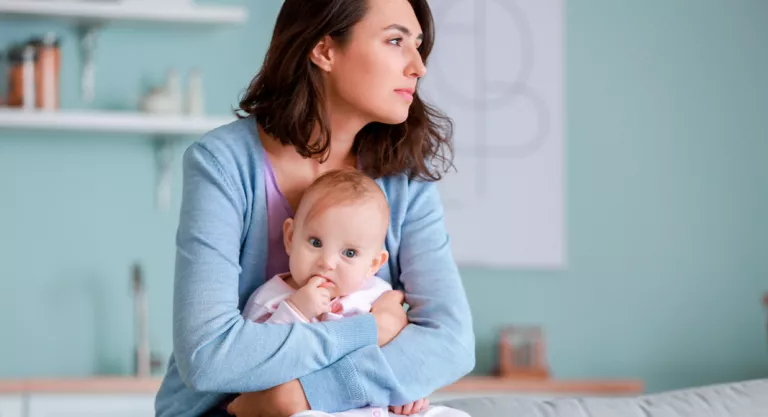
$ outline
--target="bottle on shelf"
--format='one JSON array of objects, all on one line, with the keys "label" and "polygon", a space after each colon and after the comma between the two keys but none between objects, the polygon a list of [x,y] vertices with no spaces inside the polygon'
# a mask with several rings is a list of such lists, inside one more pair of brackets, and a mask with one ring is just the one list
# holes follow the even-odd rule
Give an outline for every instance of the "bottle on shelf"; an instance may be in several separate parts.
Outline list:
[{"label": "bottle on shelf", "polygon": [[202,116],[204,112],[204,103],[202,81],[202,75],[200,69],[193,69],[190,73],[188,79],[187,104],[187,114],[193,116]]},{"label": "bottle on shelf", "polygon": [[59,45],[60,41],[52,32],[41,38],[34,38],[11,47],[7,53],[8,69],[8,89],[7,106],[12,107],[18,107],[27,110],[41,109],[52,110],[59,109],[59,78],[61,57]]},{"label": "bottle on shelf", "polygon": [[36,98],[37,108],[48,110],[55,110],[59,108],[59,77],[61,61],[60,50],[60,41],[54,34],[49,32],[44,37],[32,39],[29,43],[36,48],[38,58],[36,62],[35,69]]}]

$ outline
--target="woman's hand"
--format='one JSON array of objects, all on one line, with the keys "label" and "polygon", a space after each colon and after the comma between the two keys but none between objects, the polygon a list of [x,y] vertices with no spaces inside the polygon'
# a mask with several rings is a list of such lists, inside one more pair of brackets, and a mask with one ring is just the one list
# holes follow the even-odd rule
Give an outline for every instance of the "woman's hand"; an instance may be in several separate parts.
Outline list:
[{"label": "woman's hand", "polygon": [[393,340],[408,323],[406,312],[403,308],[404,296],[403,292],[394,290],[383,293],[372,305],[371,311],[376,321],[378,333],[378,346],[381,347]]},{"label": "woman's hand", "polygon": [[244,393],[235,398],[227,407],[227,412],[238,417],[289,417],[294,414],[303,411],[309,410],[310,406],[306,398],[303,388],[297,379],[263,391],[256,392]]}]

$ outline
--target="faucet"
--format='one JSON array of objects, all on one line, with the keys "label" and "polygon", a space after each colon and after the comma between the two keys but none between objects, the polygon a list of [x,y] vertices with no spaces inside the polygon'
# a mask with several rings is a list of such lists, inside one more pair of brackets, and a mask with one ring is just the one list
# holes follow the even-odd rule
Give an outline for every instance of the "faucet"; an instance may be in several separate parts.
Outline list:
[{"label": "faucet", "polygon": [[136,343],[135,349],[135,376],[141,378],[148,378],[151,373],[151,365],[150,350],[147,319],[148,314],[145,283],[140,265],[135,263],[132,269],[132,281],[134,305],[134,323]]}]

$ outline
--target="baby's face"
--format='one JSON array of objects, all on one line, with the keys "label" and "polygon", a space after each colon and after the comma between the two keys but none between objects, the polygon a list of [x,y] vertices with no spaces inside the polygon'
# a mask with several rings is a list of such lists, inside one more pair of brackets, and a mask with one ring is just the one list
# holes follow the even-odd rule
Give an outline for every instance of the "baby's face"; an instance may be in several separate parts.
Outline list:
[{"label": "baby's face", "polygon": [[306,221],[298,219],[286,231],[286,244],[289,256],[290,271],[295,282],[302,287],[312,276],[321,276],[327,279],[332,298],[347,295],[358,290],[367,279],[376,273],[380,266],[387,258],[387,252],[382,248],[386,232],[380,219],[383,217],[375,204],[363,202],[339,206],[330,207]]}]

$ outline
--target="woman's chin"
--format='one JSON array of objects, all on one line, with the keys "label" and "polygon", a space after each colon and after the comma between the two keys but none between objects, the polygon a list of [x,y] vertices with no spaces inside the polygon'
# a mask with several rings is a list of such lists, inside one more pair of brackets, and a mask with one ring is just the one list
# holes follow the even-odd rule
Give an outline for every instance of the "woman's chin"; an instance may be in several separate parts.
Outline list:
[{"label": "woman's chin", "polygon": [[406,121],[408,116],[407,108],[405,112],[396,112],[398,113],[393,112],[379,116],[377,121],[383,124],[395,125],[400,124]]}]

